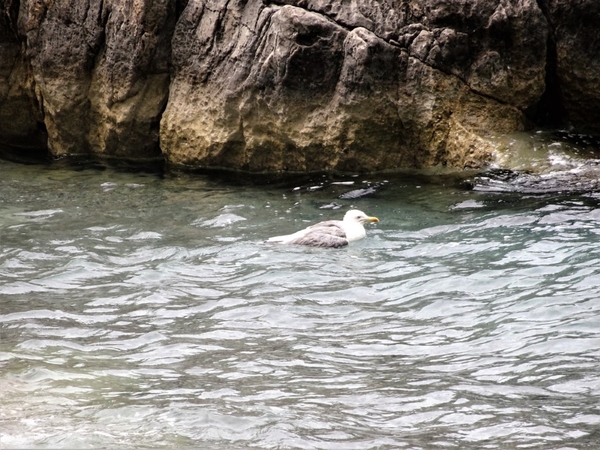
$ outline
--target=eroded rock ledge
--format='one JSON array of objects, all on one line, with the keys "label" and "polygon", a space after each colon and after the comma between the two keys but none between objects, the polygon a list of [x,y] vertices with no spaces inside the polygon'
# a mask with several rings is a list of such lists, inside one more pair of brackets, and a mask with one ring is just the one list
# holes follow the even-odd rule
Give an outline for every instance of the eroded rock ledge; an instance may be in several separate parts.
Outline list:
[{"label": "eroded rock ledge", "polygon": [[133,158],[165,157],[170,164],[197,167],[223,167],[254,171],[375,171],[443,164],[456,167],[480,167],[491,159],[495,148],[487,138],[495,134],[522,130],[534,123],[567,124],[591,133],[600,133],[600,39],[597,35],[600,5],[592,0],[561,2],[557,0],[416,0],[273,0],[74,0],[70,1],[0,0],[0,142],[23,148],[46,148],[53,156],[88,154]]}]

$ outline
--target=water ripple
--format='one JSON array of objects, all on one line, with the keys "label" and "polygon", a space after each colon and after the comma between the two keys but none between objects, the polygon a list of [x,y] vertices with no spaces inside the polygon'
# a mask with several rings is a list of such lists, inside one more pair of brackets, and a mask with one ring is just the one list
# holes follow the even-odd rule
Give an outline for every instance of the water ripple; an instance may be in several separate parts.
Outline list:
[{"label": "water ripple", "polygon": [[[76,176],[33,172],[23,178],[0,178],[10,194],[32,191],[27,200],[14,205],[10,197],[1,197],[0,309],[0,414],[3,424],[0,439],[3,448],[146,447],[279,448],[359,449],[370,448],[594,448],[600,417],[598,413],[600,340],[597,324],[600,311],[600,209],[592,197],[520,198],[401,183],[353,205],[380,217],[381,223],[356,245],[335,251],[264,244],[265,237],[282,234],[332,212],[319,207],[331,203],[328,189],[293,193],[276,188],[242,190],[223,187],[196,178],[158,180],[127,174],[87,173]],[[102,204],[81,214],[82,204]]]}]

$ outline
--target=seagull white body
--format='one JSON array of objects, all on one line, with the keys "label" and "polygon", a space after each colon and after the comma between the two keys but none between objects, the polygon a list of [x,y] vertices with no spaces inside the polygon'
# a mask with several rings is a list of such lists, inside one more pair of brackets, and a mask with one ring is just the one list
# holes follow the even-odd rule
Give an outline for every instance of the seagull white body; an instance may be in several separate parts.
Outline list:
[{"label": "seagull white body", "polygon": [[369,217],[364,212],[357,210],[350,210],[345,215],[343,220],[333,220],[321,222],[292,234],[273,237],[267,240],[267,242],[286,244],[304,245],[318,247],[341,247],[364,238],[366,234],[363,223],[375,223],[380,221],[375,217]]}]

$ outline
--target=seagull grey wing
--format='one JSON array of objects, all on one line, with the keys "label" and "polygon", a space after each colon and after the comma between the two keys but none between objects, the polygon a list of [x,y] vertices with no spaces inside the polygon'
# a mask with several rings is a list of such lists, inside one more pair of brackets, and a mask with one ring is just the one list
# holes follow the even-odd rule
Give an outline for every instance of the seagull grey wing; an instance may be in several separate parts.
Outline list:
[{"label": "seagull grey wing", "polygon": [[330,221],[326,221],[318,223],[307,228],[312,232],[317,232],[345,238],[346,236],[345,232],[341,226],[342,222],[340,221],[332,220]]},{"label": "seagull grey wing", "polygon": [[289,244],[303,245],[307,246],[318,247],[339,248],[348,245],[348,241],[345,237],[345,235],[342,230],[337,227],[317,227],[317,228],[304,235],[289,242]]},{"label": "seagull grey wing", "polygon": [[337,227],[341,228],[343,222],[339,220],[329,220],[325,221],[322,221],[308,227],[308,229],[312,229],[324,227]]}]

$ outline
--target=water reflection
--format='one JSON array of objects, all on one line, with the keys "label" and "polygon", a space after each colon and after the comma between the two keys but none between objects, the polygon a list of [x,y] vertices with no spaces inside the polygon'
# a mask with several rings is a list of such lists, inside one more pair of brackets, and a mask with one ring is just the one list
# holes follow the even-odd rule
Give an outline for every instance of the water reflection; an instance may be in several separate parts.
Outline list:
[{"label": "water reflection", "polygon": [[[408,177],[345,180],[353,185],[318,179],[296,185],[232,186],[202,177],[165,177],[104,171],[70,171],[0,162],[0,366],[1,443],[3,448],[43,447],[62,448],[122,447],[301,448],[593,448],[600,419],[597,406],[600,335],[597,325],[600,311],[599,210],[595,194],[530,196],[464,190],[456,180]],[[364,240],[340,251],[264,244],[265,237],[290,232],[317,220],[340,216],[353,205],[382,219]],[[342,193],[365,186],[378,186],[376,192],[354,198],[339,198]],[[335,203],[341,208],[320,208]]]}]

